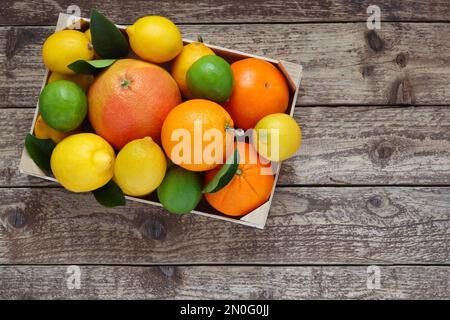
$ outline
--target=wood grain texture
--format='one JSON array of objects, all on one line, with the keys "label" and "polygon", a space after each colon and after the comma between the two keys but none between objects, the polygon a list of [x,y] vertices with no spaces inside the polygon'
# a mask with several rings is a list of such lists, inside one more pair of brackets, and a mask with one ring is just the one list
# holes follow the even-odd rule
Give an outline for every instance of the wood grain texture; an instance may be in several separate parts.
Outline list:
[{"label": "wood grain texture", "polygon": [[[288,25],[284,24],[228,25],[187,25],[181,26],[185,38],[195,38],[201,33],[205,42],[243,51],[303,64],[304,74],[298,101],[302,105],[444,105],[450,102],[450,91],[447,86],[450,81],[450,39],[449,24],[443,23],[424,24],[420,23],[384,23],[381,31],[367,31],[366,23],[350,23],[346,24],[300,24]],[[41,59],[41,46],[47,36],[53,31],[53,27],[0,27],[0,42],[5,43],[0,49],[0,63],[5,70],[0,75],[0,80],[3,84],[0,90],[0,108],[9,107],[33,107],[36,103],[44,72],[44,68]]]},{"label": "wood grain texture", "polygon": [[[0,299],[34,298],[149,299],[193,298],[238,299],[338,299],[356,298],[448,299],[450,292],[450,185],[450,91],[447,86],[450,81],[450,2],[443,0],[377,1],[383,22],[380,31],[367,31],[367,8],[373,1],[338,0],[313,2],[304,0],[222,1],[147,1],[79,0],[82,16],[88,16],[89,8],[96,7],[120,24],[129,24],[145,13],[164,15],[178,22],[185,38],[195,38],[200,34],[208,43],[303,64],[304,74],[295,117],[303,128],[303,145],[300,154],[284,163],[266,229],[259,230],[198,216],[176,216],[156,207],[130,202],[126,207],[111,209],[100,207],[90,194],[74,194],[43,180],[20,175],[17,169],[25,135],[29,130],[44,72],[41,57],[41,44],[53,31],[59,13],[73,2],[66,0],[47,0],[41,1],[3,0],[0,15],[0,216],[0,265],[0,288]],[[81,264],[81,290],[68,290],[67,285],[67,266],[15,265],[20,264],[61,264]],[[381,288],[374,291],[367,288],[367,264],[380,264]],[[410,187],[388,186],[417,184],[422,186]],[[175,264],[166,266],[150,266],[146,264]]]},{"label": "wood grain texture", "polygon": [[446,107],[343,107],[324,108],[320,107],[300,107],[295,110],[295,118],[302,127],[303,141],[297,156],[283,162],[278,184],[317,184],[322,185],[331,184],[354,185],[362,184],[371,185],[411,184],[448,185],[450,181],[450,108]]},{"label": "wood grain texture", "polygon": [[212,299],[254,299],[258,300],[273,299],[448,299],[450,292],[450,267],[414,266],[380,266],[380,289],[367,289],[368,278],[373,272],[365,266],[345,267],[321,266],[304,267],[210,266],[187,267],[183,266],[144,266],[140,267],[118,266],[81,266],[80,289],[68,289],[67,282],[71,272],[67,273],[67,266],[2,266],[0,270],[0,299]]},{"label": "wood grain texture", "polygon": [[56,185],[54,183],[19,173],[19,165],[22,152],[24,145],[25,136],[30,130],[34,115],[34,109],[4,109],[0,111],[0,126],[1,130],[0,137],[0,187],[5,187],[24,186],[29,185],[33,186],[52,185]]},{"label": "wood grain texture", "polygon": [[[347,21],[365,21],[369,15],[367,11],[368,6],[375,4],[381,8],[381,20],[386,21],[448,21],[450,14],[450,4],[445,0],[422,1],[418,0],[398,1],[383,0],[375,2],[368,0],[357,1],[352,0],[317,1],[299,0],[284,1],[280,0],[249,0],[245,1],[233,0],[175,0],[157,1],[139,0],[135,1],[93,0],[79,0],[75,3],[80,7],[82,16],[88,16],[91,8],[96,8],[118,23],[131,23],[139,17],[145,15],[164,15],[178,23],[243,23],[248,22],[257,23],[280,22],[305,22],[318,21],[322,22]],[[41,1],[19,0],[3,0],[0,18],[0,25],[10,24],[15,25],[52,25],[56,22],[55,16],[60,12],[66,12],[66,8],[74,3],[69,0],[49,0]]]},{"label": "wood grain texture", "polygon": [[[303,143],[298,155],[284,162],[278,184],[283,185],[306,185],[367,184],[393,185],[397,184],[446,185],[450,180],[450,107],[425,107],[391,108],[368,106],[370,107],[298,107],[295,112],[295,118],[303,130]],[[34,113],[33,109],[0,109],[0,186],[43,186],[56,184],[19,173],[18,166],[25,136],[31,125]]]},{"label": "wood grain texture", "polygon": [[450,188],[398,187],[326,187],[322,188],[277,188],[265,230],[259,230],[213,219],[193,215],[181,216],[170,214],[160,208],[129,202],[126,207],[106,209],[97,204],[90,194],[74,194],[59,188],[32,188],[0,189],[0,264],[59,264],[172,264],[365,264],[369,263],[424,264],[448,264],[450,260],[449,246],[450,242]]}]

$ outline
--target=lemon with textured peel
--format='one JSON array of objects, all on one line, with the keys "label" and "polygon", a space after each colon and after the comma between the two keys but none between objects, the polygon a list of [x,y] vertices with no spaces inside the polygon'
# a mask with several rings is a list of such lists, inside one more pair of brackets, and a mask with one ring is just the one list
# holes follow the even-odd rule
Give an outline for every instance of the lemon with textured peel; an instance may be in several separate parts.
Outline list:
[{"label": "lemon with textured peel", "polygon": [[51,160],[51,168],[55,177],[62,186],[71,191],[76,192],[88,192],[99,188],[106,184],[113,177],[114,169],[115,154],[113,149],[106,140],[99,136],[91,133],[80,133],[68,137],[61,141],[55,148],[52,153]]},{"label": "lemon with textured peel", "polygon": [[160,146],[149,137],[133,140],[124,146],[120,151],[117,156],[114,167],[114,180],[125,194],[132,196],[143,196],[148,194],[155,190],[162,182],[166,172],[167,165],[165,155]]},{"label": "lemon with textured peel", "polygon": [[147,16],[137,20],[133,25],[128,27],[126,31],[129,37],[130,45],[133,51],[141,58],[148,61],[156,63],[163,63],[171,60],[177,56],[182,51],[183,45],[181,34],[179,30],[175,24],[167,18],[159,16]]},{"label": "lemon with textured peel", "polygon": [[94,51],[87,37],[83,32],[74,30],[61,30],[49,36],[44,43],[42,51],[43,60],[48,69],[54,72],[65,74],[75,74],[75,72],[68,68],[68,65],[78,60],[91,60],[94,55]]},{"label": "lemon with textured peel", "polygon": [[299,148],[301,144],[301,129],[293,118],[286,114],[282,113],[275,113],[267,116],[258,121],[254,129],[253,135],[255,147],[260,155],[272,161],[282,161],[292,157]]}]

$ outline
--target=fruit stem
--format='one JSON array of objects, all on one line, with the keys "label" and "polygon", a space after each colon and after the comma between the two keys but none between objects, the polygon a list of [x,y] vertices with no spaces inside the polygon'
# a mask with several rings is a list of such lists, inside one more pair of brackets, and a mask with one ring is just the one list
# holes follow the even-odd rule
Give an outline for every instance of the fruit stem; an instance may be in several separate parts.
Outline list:
[{"label": "fruit stem", "polygon": [[238,175],[241,175],[242,174],[242,170],[238,168],[236,171],[237,176]]},{"label": "fruit stem", "polygon": [[228,123],[225,126],[225,130],[229,133],[234,133],[235,136],[240,137],[245,135],[245,131],[243,129],[230,127]]},{"label": "fruit stem", "polygon": [[125,79],[124,79],[121,84],[122,87],[125,88],[129,88],[130,83],[131,85],[131,80]]},{"label": "fruit stem", "polygon": [[199,43],[203,43],[203,39],[201,35],[199,35],[197,36],[197,40]]}]

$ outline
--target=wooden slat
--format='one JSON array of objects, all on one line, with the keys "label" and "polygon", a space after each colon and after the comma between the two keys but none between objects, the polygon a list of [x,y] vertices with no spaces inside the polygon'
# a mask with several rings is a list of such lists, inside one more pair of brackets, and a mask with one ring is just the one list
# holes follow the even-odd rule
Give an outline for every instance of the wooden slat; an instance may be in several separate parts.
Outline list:
[{"label": "wooden slat", "polygon": [[[241,1],[237,0],[215,1],[202,0],[168,1],[154,1],[140,0],[136,1],[92,0],[80,0],[75,3],[81,8],[81,15],[88,16],[91,8],[96,8],[102,11],[117,23],[131,23],[141,16],[154,14],[166,16],[179,23],[218,23],[225,22],[232,23],[253,22],[257,23],[278,22],[303,22],[318,21],[322,22],[345,21],[365,21],[369,15],[367,11],[368,6],[375,4],[381,8],[381,20],[386,21],[437,21],[448,20],[450,13],[450,4],[445,0],[422,1],[418,0],[400,1],[383,0],[374,2],[370,0],[355,1],[350,0],[319,1],[297,0],[284,1],[276,0],[253,0]],[[2,12],[0,16],[0,24],[27,25],[51,25],[55,23],[55,16],[60,12],[66,12],[66,8],[74,3],[68,0],[44,1],[4,0],[2,4]]]},{"label": "wooden slat", "polygon": [[439,184],[448,185],[450,181],[450,107],[397,107],[393,108],[381,107],[357,107],[309,108],[300,106],[296,109],[295,118],[303,129],[303,143],[297,155],[283,163],[279,184],[369,184]]},{"label": "wooden slat", "polygon": [[[387,109],[370,107],[309,108],[299,107],[294,115],[303,128],[303,144],[298,156],[284,162],[279,184],[446,184],[449,180],[450,165],[449,146],[450,110],[442,107],[406,108]],[[1,160],[0,181],[2,186],[23,186],[48,185],[47,182],[21,175],[17,170],[23,145],[23,139],[32,121],[33,110],[23,109],[0,110],[2,127]]]},{"label": "wooden slat", "polygon": [[26,135],[30,130],[34,114],[34,109],[2,109],[0,112],[0,126],[1,130],[0,137],[0,187],[5,187],[24,186],[29,185],[33,186],[52,185],[56,185],[56,184],[37,178],[21,174],[18,169],[23,148],[24,148],[24,140]]},{"label": "wooden slat", "polygon": [[0,264],[44,263],[85,264],[279,264],[362,264],[370,263],[419,264],[448,264],[450,260],[449,246],[450,242],[450,188],[398,187],[328,187],[324,188],[279,188],[276,192],[265,230],[260,230],[195,215],[181,216],[170,214],[160,208],[129,202],[126,207],[106,209],[97,204],[90,194],[74,194],[58,188],[22,189],[0,189]]},{"label": "wooden slat", "polygon": [[156,267],[98,266],[80,266],[80,289],[72,289],[74,282],[69,278],[73,273],[73,268],[68,271],[67,266],[2,266],[0,270],[0,299],[212,299],[307,299],[448,299],[450,290],[450,267],[392,266],[379,266],[380,276],[380,287],[376,287],[371,277],[374,273],[373,269],[369,269],[365,266],[337,267],[330,266],[296,267],[280,267],[204,266],[194,267],[160,266]]},{"label": "wooden slat", "polygon": [[[304,64],[304,75],[298,102],[302,105],[327,105],[334,104],[385,105],[402,104],[425,105],[441,105],[450,103],[450,91],[447,86],[450,81],[450,25],[445,23],[422,24],[418,23],[383,23],[381,31],[367,31],[366,23],[351,23],[347,24],[324,24],[288,25],[284,24],[262,25],[193,25],[180,26],[186,38],[196,38],[200,33],[206,42],[230,48]],[[0,81],[4,84],[0,90],[0,107],[32,107],[36,103],[44,71],[41,59],[41,46],[46,37],[53,31],[53,27],[0,27],[0,41],[6,44],[0,48],[0,62],[6,69],[0,75]]]},{"label": "wooden slat", "polygon": [[[400,184],[449,184],[450,177],[450,108],[442,107],[423,107],[389,108],[373,107],[297,107],[294,117],[303,129],[303,143],[298,155],[284,162],[278,185],[294,185],[379,184],[387,185]],[[0,109],[0,182],[0,186],[32,186],[55,185],[50,182],[20,174],[17,170],[22,150],[25,134],[29,131],[34,113],[34,109]]]}]

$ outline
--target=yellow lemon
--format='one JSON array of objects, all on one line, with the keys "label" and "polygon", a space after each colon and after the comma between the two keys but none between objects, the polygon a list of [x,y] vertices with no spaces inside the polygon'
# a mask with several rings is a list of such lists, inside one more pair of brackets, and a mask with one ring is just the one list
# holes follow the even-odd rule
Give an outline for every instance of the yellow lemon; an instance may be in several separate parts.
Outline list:
[{"label": "yellow lemon", "polygon": [[55,33],[48,37],[43,45],[42,54],[44,63],[48,69],[54,72],[65,74],[75,74],[75,72],[69,69],[67,66],[72,63],[80,59],[91,60],[94,55],[94,51],[88,39],[82,32],[74,30],[63,30]]},{"label": "yellow lemon", "polygon": [[141,58],[148,61],[156,63],[161,63],[169,61],[176,57],[181,51],[183,47],[181,33],[174,23],[165,17],[157,16],[148,16],[139,19],[131,26],[126,29],[132,50]]},{"label": "yellow lemon", "polygon": [[51,157],[51,169],[56,179],[67,189],[74,192],[88,192],[99,188],[106,184],[113,176],[115,155],[113,148],[100,136],[90,133],[82,133],[68,136],[58,144],[53,151]]},{"label": "yellow lemon", "polygon": [[297,151],[301,144],[301,129],[293,118],[286,114],[282,113],[276,113],[267,116],[258,121],[255,127],[253,135],[255,146],[259,154],[272,161],[282,161],[287,159],[293,155]]},{"label": "yellow lemon", "polygon": [[92,38],[90,29],[87,29],[84,33],[87,38],[88,39],[91,44],[92,42]]},{"label": "yellow lemon", "polygon": [[58,131],[52,128],[45,123],[41,115],[39,115],[35,122],[34,133],[37,138],[42,139],[51,139],[56,143],[58,143],[65,138],[71,134],[70,132],[64,132]]},{"label": "yellow lemon", "polygon": [[120,151],[117,156],[114,168],[114,180],[125,194],[132,196],[143,196],[148,194],[155,190],[161,183],[165,175],[167,166],[165,155],[160,146],[153,141],[149,136],[144,138],[133,140],[124,146]]},{"label": "yellow lemon", "polygon": [[191,97],[186,81],[186,76],[187,72],[194,62],[195,62],[202,57],[208,55],[215,55],[214,51],[213,51],[201,42],[194,42],[184,46],[181,53],[174,59],[172,66],[171,74],[177,83],[183,96],[187,98]]},{"label": "yellow lemon", "polygon": [[71,75],[56,73],[57,72],[52,72],[48,80],[47,84],[49,84],[58,80],[66,80],[71,81],[76,83],[85,91],[87,91],[89,87],[93,82],[94,80],[94,75],[76,74]]},{"label": "yellow lemon", "polygon": [[[84,33],[89,42],[93,49],[92,41],[92,37],[91,30],[89,29],[87,29]],[[94,49],[94,59],[100,58],[96,53]]]}]

